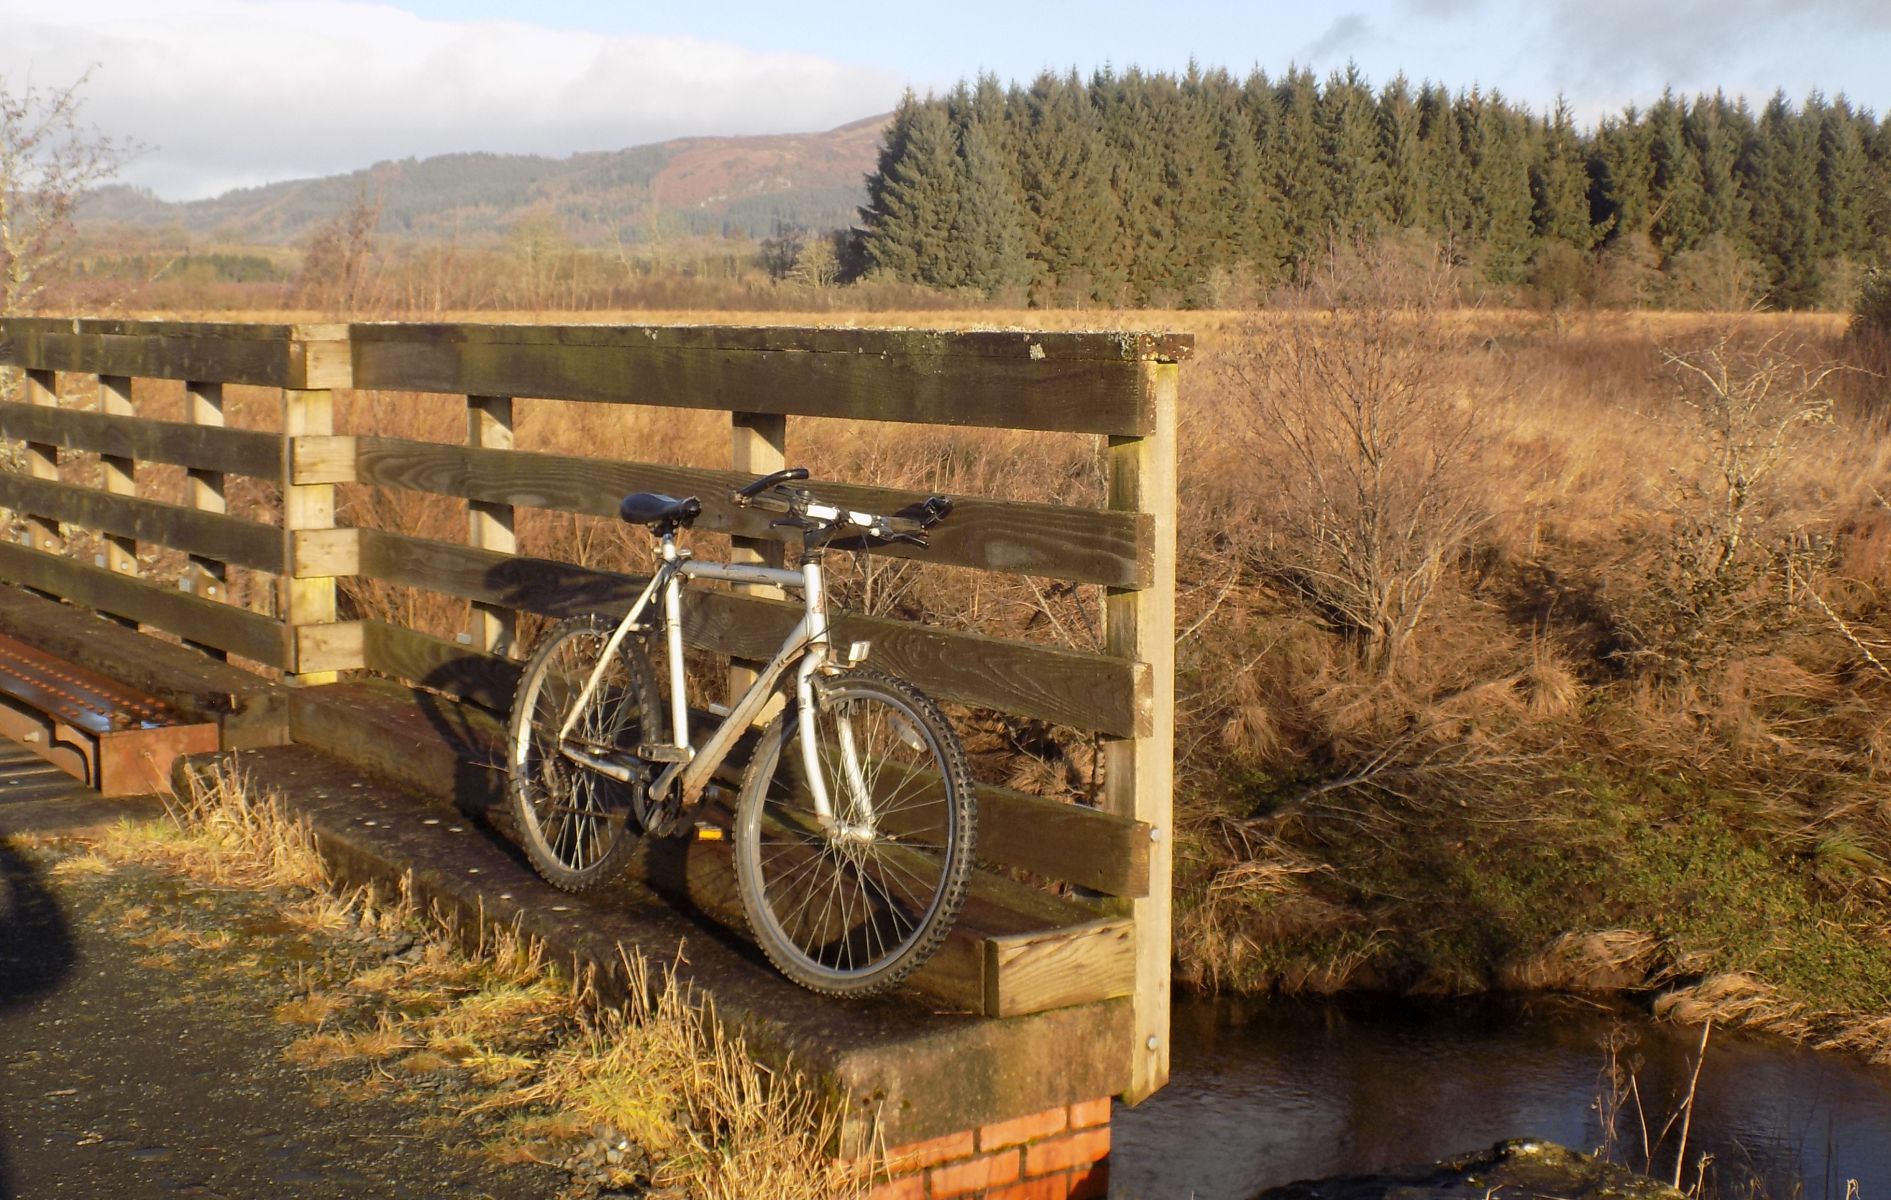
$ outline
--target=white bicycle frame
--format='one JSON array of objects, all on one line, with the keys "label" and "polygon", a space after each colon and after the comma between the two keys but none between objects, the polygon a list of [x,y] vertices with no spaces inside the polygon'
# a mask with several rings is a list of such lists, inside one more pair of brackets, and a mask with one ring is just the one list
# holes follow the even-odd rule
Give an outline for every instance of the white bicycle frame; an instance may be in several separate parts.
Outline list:
[{"label": "white bicycle frame", "polygon": [[[798,740],[819,824],[830,835],[871,840],[874,821],[870,793],[856,754],[850,724],[842,721],[839,731],[841,753],[858,820],[838,823],[819,763],[812,678],[831,661],[829,631],[821,562],[810,554],[798,570],[746,564],[695,561],[676,546],[673,532],[661,537],[662,562],[639,597],[618,624],[557,734],[562,755],[624,782],[635,784],[633,767],[572,743],[572,726],[597,689],[609,663],[659,592],[664,610],[673,745],[682,754],[646,786],[654,798],[679,787],[683,804],[694,804],[737,739],[748,730],[770,700],[778,682],[791,663],[796,663],[794,691],[802,712]],[[800,591],[805,612],[771,660],[765,665],[699,750],[690,744],[682,639],[681,580],[706,579],[765,585]],[[850,666],[865,656],[863,642],[847,657]]]}]

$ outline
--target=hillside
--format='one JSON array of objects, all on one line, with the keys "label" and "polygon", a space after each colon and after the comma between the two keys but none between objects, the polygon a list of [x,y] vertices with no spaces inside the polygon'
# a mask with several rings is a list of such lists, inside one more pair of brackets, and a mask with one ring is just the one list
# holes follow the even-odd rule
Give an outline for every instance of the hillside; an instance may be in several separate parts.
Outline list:
[{"label": "hillside", "polygon": [[565,158],[469,153],[385,162],[349,174],[277,183],[190,202],[166,202],[141,189],[118,185],[97,192],[80,212],[81,225],[176,229],[252,244],[282,244],[296,241],[365,192],[382,200],[381,236],[397,238],[487,237],[502,234],[528,213],[548,208],[560,217],[566,234],[578,242],[641,241],[658,234],[736,233],[765,237],[780,227],[837,228],[853,223],[865,198],[864,177],[874,166],[887,117],[881,114],[822,133],[742,137],[696,137],[615,151],[580,153]]}]

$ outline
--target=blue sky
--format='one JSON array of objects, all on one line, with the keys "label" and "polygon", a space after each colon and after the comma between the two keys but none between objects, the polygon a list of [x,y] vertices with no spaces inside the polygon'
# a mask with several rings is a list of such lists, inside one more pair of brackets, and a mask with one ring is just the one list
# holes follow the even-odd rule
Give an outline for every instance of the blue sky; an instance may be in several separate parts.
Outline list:
[{"label": "blue sky", "polygon": [[1779,87],[1796,99],[1816,87],[1884,114],[1891,101],[1891,0],[1343,0],[1339,4],[1121,0],[974,0],[873,9],[861,3],[724,1],[708,4],[547,0],[532,5],[491,0],[0,0],[0,77],[10,85],[68,83],[90,66],[89,114],[102,128],[150,146],[125,174],[173,199],[213,194],[229,187],[352,169],[383,159],[477,150],[555,154],[618,148],[692,134],[773,133],[823,129],[891,109],[903,88],[942,89],[981,70],[1024,81],[1043,69],[1090,71],[1106,63],[1179,72],[1190,61],[1277,73],[1296,62],[1324,73],[1355,61],[1375,83],[1401,71],[1453,86],[1495,88],[1538,109],[1564,95],[1586,122],[1662,92],[1723,89],[1761,101]]}]

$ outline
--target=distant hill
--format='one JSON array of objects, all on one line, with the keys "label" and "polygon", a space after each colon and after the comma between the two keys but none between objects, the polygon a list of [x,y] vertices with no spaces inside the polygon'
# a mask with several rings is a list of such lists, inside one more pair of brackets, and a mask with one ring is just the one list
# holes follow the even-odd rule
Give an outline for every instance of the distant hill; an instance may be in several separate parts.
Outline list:
[{"label": "distant hill", "polygon": [[381,198],[380,235],[391,238],[480,238],[502,234],[527,214],[548,209],[560,217],[566,236],[583,243],[609,242],[614,234],[629,243],[678,234],[728,233],[764,237],[782,227],[837,228],[852,224],[865,197],[864,178],[874,168],[887,117],[882,114],[823,133],[741,137],[696,137],[615,151],[582,153],[559,159],[538,156],[467,153],[381,163],[349,174],[271,184],[189,202],[165,202],[143,189],[120,185],[102,189],[89,198],[78,216],[84,226],[122,225],[150,229],[172,228],[254,244],[290,244],[347,208],[361,192]]}]

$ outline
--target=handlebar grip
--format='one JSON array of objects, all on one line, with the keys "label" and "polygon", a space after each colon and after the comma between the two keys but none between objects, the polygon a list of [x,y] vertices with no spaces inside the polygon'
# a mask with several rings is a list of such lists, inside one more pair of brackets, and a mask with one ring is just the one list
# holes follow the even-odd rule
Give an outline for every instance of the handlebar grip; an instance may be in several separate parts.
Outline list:
[{"label": "handlebar grip", "polygon": [[782,482],[806,479],[810,473],[803,466],[779,470],[762,477],[735,491],[734,495],[741,499],[750,499]]}]

